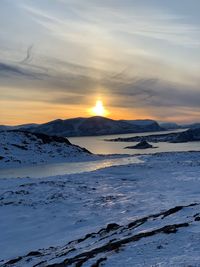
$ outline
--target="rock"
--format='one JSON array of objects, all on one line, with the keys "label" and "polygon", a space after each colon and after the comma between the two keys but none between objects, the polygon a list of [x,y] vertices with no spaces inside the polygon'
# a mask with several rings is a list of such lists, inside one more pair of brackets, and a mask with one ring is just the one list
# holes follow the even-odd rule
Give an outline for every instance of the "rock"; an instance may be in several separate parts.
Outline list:
[{"label": "rock", "polygon": [[6,261],[6,265],[9,265],[14,264],[20,261],[21,259],[22,261],[22,257],[21,256],[10,260],[7,262]]},{"label": "rock", "polygon": [[107,260],[107,257],[102,258],[98,259],[96,263],[95,263],[90,267],[99,267],[102,262]]},{"label": "rock", "polygon": [[200,221],[200,216],[197,216],[195,219],[195,221]]},{"label": "rock", "polygon": [[134,146],[130,146],[124,148],[126,149],[141,149],[156,148],[154,147],[146,141],[144,140],[140,142]]},{"label": "rock", "polygon": [[121,226],[115,223],[111,223],[107,225],[106,230],[108,232],[109,232],[117,229]]},{"label": "rock", "polygon": [[40,256],[43,254],[41,252],[37,251],[32,251],[30,252],[25,256],[29,256],[27,257],[32,256]]}]

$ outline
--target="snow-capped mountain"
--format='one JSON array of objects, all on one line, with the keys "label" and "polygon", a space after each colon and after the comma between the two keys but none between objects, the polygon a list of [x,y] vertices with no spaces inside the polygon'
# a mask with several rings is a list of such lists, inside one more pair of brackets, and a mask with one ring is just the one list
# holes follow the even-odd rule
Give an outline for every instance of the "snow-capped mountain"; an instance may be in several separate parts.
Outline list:
[{"label": "snow-capped mountain", "polygon": [[4,131],[0,132],[0,167],[9,167],[25,165],[34,164],[57,162],[70,161],[74,158],[82,157],[83,158],[88,157],[92,157],[92,154],[87,150],[78,146],[71,144],[67,139],[62,137],[48,136],[43,134],[39,134],[20,131],[14,130],[16,131]]}]

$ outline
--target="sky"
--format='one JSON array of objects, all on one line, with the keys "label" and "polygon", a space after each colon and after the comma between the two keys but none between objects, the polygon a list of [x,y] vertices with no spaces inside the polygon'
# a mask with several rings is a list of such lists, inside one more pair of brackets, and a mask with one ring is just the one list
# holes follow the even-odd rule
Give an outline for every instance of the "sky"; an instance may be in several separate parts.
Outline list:
[{"label": "sky", "polygon": [[169,121],[181,123],[199,122],[200,112],[200,18],[199,14],[200,6],[199,0],[83,0],[0,0],[0,124],[13,125],[27,123],[41,123],[59,118],[64,119],[76,117],[91,117],[91,108],[97,100],[101,100],[106,108],[108,117],[115,119],[144,119],[149,118],[161,121]]}]

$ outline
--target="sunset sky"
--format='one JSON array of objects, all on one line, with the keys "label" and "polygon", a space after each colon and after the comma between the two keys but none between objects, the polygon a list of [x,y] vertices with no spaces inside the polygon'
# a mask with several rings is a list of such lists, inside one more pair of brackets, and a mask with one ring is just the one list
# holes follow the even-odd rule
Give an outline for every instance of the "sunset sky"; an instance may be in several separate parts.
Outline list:
[{"label": "sunset sky", "polygon": [[101,100],[107,111],[108,117],[116,119],[134,119],[151,118],[161,121],[192,122],[199,121],[200,111],[200,0],[194,0],[61,0],[0,0],[0,124],[6,124],[10,125],[34,122],[39,123],[59,118],[86,117],[93,115],[91,111],[96,102]]}]

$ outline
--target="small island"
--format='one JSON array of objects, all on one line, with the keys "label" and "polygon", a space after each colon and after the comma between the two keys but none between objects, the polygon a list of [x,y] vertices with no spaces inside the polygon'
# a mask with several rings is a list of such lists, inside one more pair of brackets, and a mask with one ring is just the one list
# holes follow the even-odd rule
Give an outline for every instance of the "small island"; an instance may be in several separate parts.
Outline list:
[{"label": "small island", "polygon": [[140,142],[134,146],[129,146],[124,148],[127,149],[144,149],[153,148],[157,148],[155,147],[150,144],[145,140],[144,140]]}]

